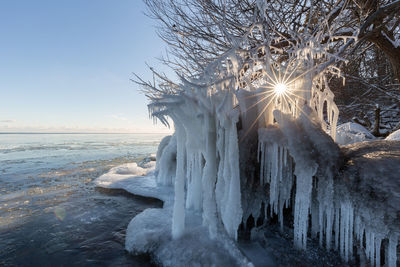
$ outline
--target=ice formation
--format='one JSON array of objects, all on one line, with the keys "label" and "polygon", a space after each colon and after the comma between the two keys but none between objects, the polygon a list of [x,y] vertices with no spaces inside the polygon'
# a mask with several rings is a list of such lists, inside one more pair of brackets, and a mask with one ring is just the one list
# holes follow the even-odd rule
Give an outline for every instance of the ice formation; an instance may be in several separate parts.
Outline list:
[{"label": "ice formation", "polygon": [[395,131],[388,136],[387,136],[385,140],[400,141],[400,128],[399,130]]},{"label": "ice formation", "polygon": [[[135,163],[125,164],[112,169],[107,173],[101,176],[95,180],[95,184],[100,187],[112,189],[123,189],[133,194],[147,197],[158,198],[164,202],[163,208],[155,208],[147,209],[133,218],[128,226],[126,234],[125,246],[126,250],[134,254],[151,253],[155,261],[165,266],[245,266],[249,267],[253,266],[227,234],[223,232],[218,232],[215,239],[211,239],[208,234],[208,228],[202,225],[202,218],[198,211],[192,209],[186,210],[185,216],[186,226],[185,230],[179,238],[171,240],[172,236],[172,215],[174,207],[174,193],[171,186],[161,186],[157,183],[154,170],[155,166],[154,161],[150,161],[139,166]],[[159,157],[167,151],[163,149],[159,152]],[[164,140],[172,139],[168,137]],[[160,161],[156,164],[159,165]]]},{"label": "ice formation", "polygon": [[113,168],[107,173],[103,175],[96,180],[96,185],[100,185],[105,187],[112,184],[117,182],[126,178],[126,176],[144,176],[148,174],[149,172],[153,171],[154,168],[143,168],[137,165],[137,163],[128,163]]},{"label": "ice formation", "polygon": [[347,122],[347,123],[342,124],[337,127],[336,140],[337,143],[341,145],[345,145],[352,144],[357,142],[370,141],[376,139],[366,128],[359,124],[351,122]]},{"label": "ice formation", "polygon": [[[300,249],[306,249],[310,229],[312,237],[318,237],[320,244],[328,249],[335,248],[346,262],[352,260],[355,246],[359,255],[364,252],[371,265],[381,266],[381,247],[385,248],[385,265],[395,267],[398,236],[397,229],[393,229],[380,217],[365,214],[376,212],[373,205],[360,207],[344,184],[344,179],[335,179],[343,157],[335,140],[342,144],[368,137],[367,133],[359,137],[360,130],[353,124],[342,125],[337,132],[338,109],[333,100],[334,96],[328,85],[326,73],[340,76],[340,70],[329,64],[341,59],[338,55],[332,54],[329,46],[321,45],[326,36],[304,32],[287,52],[288,60],[281,62],[273,52],[273,43],[279,42],[283,37],[264,36],[265,43],[256,45],[246,38],[256,32],[266,33],[260,24],[254,23],[243,38],[234,38],[227,33],[227,38],[232,40],[232,48],[209,65],[196,77],[181,77],[181,83],[173,85],[169,91],[156,90],[149,106],[150,115],[169,126],[168,117],[174,122],[175,134],[161,143],[157,156],[156,174],[158,185],[174,186],[174,199],[171,214],[171,230],[173,241],[184,237],[187,212],[199,214],[202,226],[207,228],[210,238],[215,239],[224,231],[234,240],[238,238],[238,228],[245,227],[251,215],[255,221],[277,215],[282,229],[284,222],[284,209],[293,209],[294,244]],[[353,137],[348,135],[351,129],[357,130]],[[263,7],[265,1],[259,1],[259,8]],[[275,86],[285,84],[285,90],[281,85],[278,91]],[[253,150],[252,142],[257,144]],[[372,225],[371,218],[376,221]]]}]

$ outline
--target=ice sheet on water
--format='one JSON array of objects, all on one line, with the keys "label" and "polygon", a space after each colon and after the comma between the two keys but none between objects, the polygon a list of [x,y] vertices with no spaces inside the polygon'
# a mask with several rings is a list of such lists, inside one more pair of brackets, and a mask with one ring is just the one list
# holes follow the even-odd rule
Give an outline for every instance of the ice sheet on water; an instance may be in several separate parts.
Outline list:
[{"label": "ice sheet on water", "polygon": [[170,188],[161,188],[157,186],[156,179],[153,174],[155,166],[155,161],[149,161],[149,162],[141,164],[144,168],[137,165],[137,163],[130,163],[121,165],[111,169],[110,171],[97,178],[94,182],[96,186],[104,188],[115,189],[123,189],[133,194],[148,197],[158,198],[164,201],[169,201],[171,197],[172,191]]},{"label": "ice sheet on water", "polygon": [[149,170],[150,169],[145,169],[137,165],[137,163],[127,163],[113,168],[109,171],[112,173],[123,175],[139,175],[143,176],[147,174]]}]

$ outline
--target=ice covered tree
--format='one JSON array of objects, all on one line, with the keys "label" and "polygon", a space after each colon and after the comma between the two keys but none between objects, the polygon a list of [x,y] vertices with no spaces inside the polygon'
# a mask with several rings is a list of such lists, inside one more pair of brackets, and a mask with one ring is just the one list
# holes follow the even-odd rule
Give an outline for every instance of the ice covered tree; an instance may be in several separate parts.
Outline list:
[{"label": "ice covered tree", "polygon": [[376,16],[385,16],[384,20],[395,21],[399,0],[382,6],[355,19],[354,10],[361,10],[360,3],[347,1],[198,1],[191,0],[172,1],[147,0],[152,15],[164,23],[159,35],[170,45],[172,58],[165,58],[164,62],[170,64],[177,72],[181,82],[174,82],[154,71],[155,82],[146,82],[137,77],[136,82],[140,84],[150,100],[149,111],[151,116],[168,126],[171,119],[175,128],[175,134],[169,140],[163,141],[158,154],[157,179],[160,184],[174,187],[175,192],[171,234],[176,240],[182,236],[185,226],[185,210],[192,209],[202,214],[203,225],[207,226],[211,237],[215,238],[222,232],[237,240],[239,228],[247,228],[248,218],[261,219],[277,215],[282,227],[284,222],[283,210],[290,207],[293,211],[294,243],[300,249],[306,249],[309,230],[319,238],[321,246],[337,248],[344,260],[352,258],[353,242],[359,241],[369,260],[379,265],[381,240],[388,240],[386,262],[390,267],[396,264],[397,233],[382,221],[380,229],[371,228],[367,221],[368,216],[353,203],[350,197],[338,197],[339,187],[334,181],[340,163],[341,153],[338,146],[334,143],[339,112],[328,80],[333,77],[346,81],[340,66],[348,63],[346,57],[351,49],[356,49],[373,29]]},{"label": "ice covered tree", "polygon": [[[189,73],[195,73],[203,68],[211,61],[227,50],[231,44],[223,32],[227,31],[233,36],[238,37],[243,35],[248,27],[252,24],[254,17],[261,16],[257,10],[257,1],[246,0],[242,1],[234,0],[228,1],[184,0],[176,1],[144,0],[149,8],[149,15],[160,21],[159,28],[159,36],[170,45],[170,53],[176,57],[171,60],[165,59],[168,63],[173,63],[177,70],[183,70]],[[399,47],[399,1],[392,1],[388,0],[380,1],[374,0],[370,1],[344,0],[339,1],[321,0],[302,0],[298,1],[265,1],[265,15],[270,23],[264,22],[265,29],[272,28],[287,38],[291,38],[292,33],[308,31],[315,31],[322,16],[326,19],[325,23],[338,26],[330,29],[335,32],[324,32],[329,35],[334,34],[344,36],[358,36],[357,47],[366,42],[372,43],[385,53],[392,65],[395,76],[399,79],[398,67]],[[341,42],[338,40],[321,39],[321,42]],[[279,47],[283,48],[287,43],[279,41]],[[257,43],[261,42],[255,36],[252,41]],[[361,53],[361,51],[351,50],[352,53]],[[223,29],[220,27],[223,21]],[[174,61],[177,57],[178,61]]]},{"label": "ice covered tree", "polygon": [[[343,50],[341,56],[346,59],[347,65],[341,64],[341,70],[348,83],[344,84],[339,80],[329,77],[328,81],[336,95],[345,119],[351,119],[355,115],[359,117],[356,121],[373,130],[375,105],[379,104],[385,117],[386,130],[382,133],[393,131],[400,127],[400,123],[397,118],[399,114],[399,75],[398,71],[399,67],[399,2],[387,0],[383,1],[355,1],[303,0],[299,1],[268,1],[265,12],[270,23],[263,21],[265,29],[274,30],[286,38],[295,41],[293,33],[317,31],[321,16],[326,18],[325,22],[332,26],[323,29],[332,31],[323,34],[357,38]],[[232,37],[240,37],[245,33],[245,29],[252,24],[254,17],[261,16],[257,9],[257,1],[253,0],[237,1],[216,1],[192,0],[170,1],[146,0],[149,10],[149,15],[155,18],[160,22],[158,28],[160,37],[170,45],[170,50],[163,60],[180,72],[190,76],[195,75],[209,63],[230,48],[230,42],[222,31],[227,31]],[[338,49],[343,45],[343,39],[320,39],[321,43],[329,42]],[[274,45],[284,51],[289,43],[281,41]],[[250,38],[254,46],[263,41],[256,36]],[[280,60],[285,60],[283,54]],[[377,60],[381,64],[374,64]],[[225,26],[220,27],[223,21]]]}]

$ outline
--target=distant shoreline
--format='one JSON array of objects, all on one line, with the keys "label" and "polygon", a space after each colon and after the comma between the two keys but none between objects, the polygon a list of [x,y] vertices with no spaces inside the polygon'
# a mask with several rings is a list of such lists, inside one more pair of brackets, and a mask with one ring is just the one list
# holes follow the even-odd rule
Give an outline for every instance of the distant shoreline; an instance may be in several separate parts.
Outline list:
[{"label": "distant shoreline", "polygon": [[124,132],[118,133],[106,133],[108,132],[103,133],[83,132],[0,132],[0,135],[5,134],[64,134],[62,135],[69,134],[158,134],[156,135],[163,134],[172,134],[170,133],[156,133],[152,132],[136,133],[122,133]]}]

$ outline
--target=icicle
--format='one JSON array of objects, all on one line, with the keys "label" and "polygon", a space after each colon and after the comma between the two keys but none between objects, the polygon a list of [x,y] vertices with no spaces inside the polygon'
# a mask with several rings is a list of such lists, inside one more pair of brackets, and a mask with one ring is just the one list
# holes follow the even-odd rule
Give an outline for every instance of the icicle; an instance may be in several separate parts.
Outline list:
[{"label": "icicle", "polygon": [[227,215],[228,219],[224,221],[225,228],[230,236],[237,239],[237,230],[241,221],[242,216],[241,197],[240,185],[239,156],[238,140],[237,137],[236,123],[234,120],[231,125],[230,140],[231,145],[230,146],[229,157],[230,167],[232,171],[232,175],[230,183],[228,203],[229,203],[228,211]]},{"label": "icicle", "polygon": [[261,155],[260,172],[260,184],[263,185],[264,185],[265,175],[264,176],[265,160],[265,147],[264,143],[260,142],[259,143],[259,147],[261,147]]},{"label": "icicle", "polygon": [[340,211],[340,247],[339,252],[340,250],[340,255],[343,259],[344,258],[344,254],[345,238],[344,234],[345,232],[345,227],[344,223],[345,215],[345,209],[341,208]]},{"label": "icicle", "polygon": [[278,179],[277,179],[280,183],[282,180],[282,169],[283,157],[282,159],[283,155],[283,151],[282,153],[283,147],[281,146],[279,146],[278,149],[279,158],[278,163]]},{"label": "icicle", "polygon": [[365,250],[367,255],[367,257],[372,264],[374,263],[375,253],[375,233],[371,231],[366,231],[366,246]]},{"label": "icicle", "polygon": [[209,226],[208,227],[211,239],[217,237],[217,216],[215,192],[215,186],[217,177],[216,154],[216,133],[215,118],[207,114],[206,119],[205,127],[206,141],[206,147],[204,155],[205,160],[205,164],[203,172],[202,182],[203,202],[203,225]]},{"label": "icicle", "polygon": [[294,239],[295,244],[298,248],[305,249],[307,244],[308,217],[310,205],[310,200],[312,184],[312,178],[315,173],[316,169],[314,168],[302,168],[300,171],[301,166],[297,165],[295,172],[297,178],[296,187],[295,205],[294,224],[294,230],[295,234]]},{"label": "icicle", "polygon": [[[322,215],[321,211],[319,207],[320,207],[316,201],[312,201],[311,208],[311,233],[313,238],[317,238],[316,237],[321,228],[320,223],[320,218]],[[321,235],[320,236],[321,238]]]},{"label": "icicle", "polygon": [[280,230],[283,231],[283,211],[284,201],[280,200],[279,203],[279,212],[278,217],[280,225]]},{"label": "icicle", "polygon": [[175,184],[175,191],[173,212],[172,225],[172,235],[174,239],[181,237],[183,233],[185,224],[185,165],[185,139],[186,139],[184,130],[182,126],[178,124],[177,129],[177,162]]},{"label": "icicle", "polygon": [[361,217],[357,216],[356,215],[354,225],[354,229],[355,235],[357,240],[360,240],[361,238],[361,231],[360,218]]},{"label": "icicle", "polygon": [[334,209],[333,211],[332,203],[329,203],[331,204],[327,207],[326,208],[326,246],[327,250],[330,250],[331,246],[332,238],[332,229],[333,215]]},{"label": "icicle", "polygon": [[387,253],[387,266],[390,267],[395,267],[397,262],[397,250],[398,238],[397,234],[391,234],[389,238],[389,241]]},{"label": "icicle", "polygon": [[224,209],[223,203],[224,197],[225,191],[224,193],[225,183],[225,177],[224,175],[226,167],[225,166],[225,134],[225,130],[222,126],[220,121],[219,123],[220,123],[218,128],[217,143],[217,153],[219,157],[219,162],[217,176],[217,180],[215,192],[216,196],[216,202],[219,213],[220,214],[222,214],[222,210]]},{"label": "icicle", "polygon": [[381,245],[382,239],[378,236],[376,236],[375,239],[375,265],[376,267],[380,267],[380,255]]},{"label": "icicle", "polygon": [[[224,130],[220,132],[217,140],[219,145],[218,148],[218,153],[220,156],[220,164],[218,172],[218,180],[216,186],[216,195],[219,214],[225,229],[230,236],[235,239],[237,238],[237,230],[242,220],[243,213],[241,205],[240,175],[239,172],[239,157],[237,133],[235,120],[230,120],[226,119],[223,123]],[[266,153],[261,145],[260,150],[262,155]],[[243,223],[246,223],[247,218],[243,218]]]},{"label": "icicle", "polygon": [[338,250],[339,248],[339,238],[340,232],[339,228],[340,222],[340,211],[339,207],[336,207],[335,210],[335,249]]},{"label": "icicle", "polygon": [[279,157],[278,152],[279,154],[279,148],[277,143],[272,144],[272,153],[271,157],[272,163],[272,168],[270,182],[270,196],[271,214],[271,216],[273,212],[277,213],[278,190],[277,188],[278,186],[278,168],[279,162],[278,164]]},{"label": "icicle", "polygon": [[319,204],[321,205],[318,205],[318,214],[317,212],[318,218],[318,230],[320,234],[319,235],[319,244],[322,248],[323,242],[324,224],[324,215],[323,205]]},{"label": "icicle", "polygon": [[187,180],[188,178],[187,189],[186,208],[192,208],[195,210],[200,211],[202,206],[202,193],[201,189],[202,165],[202,157],[200,152],[196,152],[192,153],[188,153],[187,158]]},{"label": "icicle", "polygon": [[284,165],[286,168],[287,164],[287,149],[284,149],[284,153],[283,157],[284,161]]},{"label": "icicle", "polygon": [[350,257],[352,257],[353,253],[353,249],[354,229],[354,209],[351,203],[350,202],[348,203],[349,207],[349,241],[348,252]]},{"label": "icicle", "polygon": [[353,228],[353,208],[350,202],[346,201],[341,203],[341,207],[340,228],[340,254],[345,261],[347,262],[352,254],[352,250]]}]

